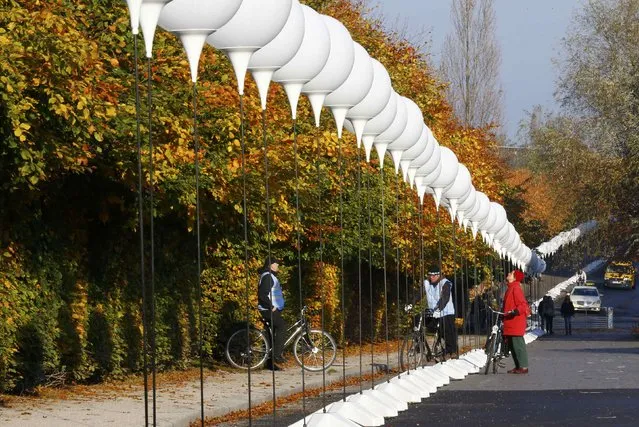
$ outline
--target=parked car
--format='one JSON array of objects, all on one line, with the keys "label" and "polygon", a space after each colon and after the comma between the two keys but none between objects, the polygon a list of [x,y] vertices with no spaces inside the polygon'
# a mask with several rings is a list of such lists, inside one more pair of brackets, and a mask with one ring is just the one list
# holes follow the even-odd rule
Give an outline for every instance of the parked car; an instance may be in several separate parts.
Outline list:
[{"label": "parked car", "polygon": [[570,297],[576,310],[581,311],[601,311],[601,295],[596,287],[588,286],[575,286],[570,293]]}]

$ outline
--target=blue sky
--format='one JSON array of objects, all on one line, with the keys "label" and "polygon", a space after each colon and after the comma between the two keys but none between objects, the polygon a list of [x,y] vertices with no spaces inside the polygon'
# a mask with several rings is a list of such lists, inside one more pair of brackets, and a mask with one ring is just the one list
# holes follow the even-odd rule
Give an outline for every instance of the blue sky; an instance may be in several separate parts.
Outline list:
[{"label": "blue sky", "polygon": [[[501,84],[504,90],[504,107],[505,131],[510,138],[514,138],[520,121],[533,106],[538,104],[551,109],[558,109],[553,97],[555,88],[556,72],[551,59],[559,55],[561,47],[560,43],[568,28],[575,8],[581,3],[577,0],[495,0],[495,8],[497,19],[497,36],[502,52]],[[377,6],[389,26],[401,29],[406,27],[408,37],[426,31],[430,34],[422,35],[433,41],[427,46],[433,62],[438,66],[441,47],[450,26],[450,8],[451,0],[369,0],[369,6]]]}]

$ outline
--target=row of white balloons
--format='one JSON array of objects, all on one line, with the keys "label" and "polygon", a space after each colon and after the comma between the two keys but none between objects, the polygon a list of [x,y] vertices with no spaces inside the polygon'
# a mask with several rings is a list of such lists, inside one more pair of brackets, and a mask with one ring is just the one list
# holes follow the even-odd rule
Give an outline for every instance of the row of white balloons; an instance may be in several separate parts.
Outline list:
[{"label": "row of white balloons", "polygon": [[535,250],[543,257],[553,255],[558,249],[567,244],[573,243],[583,235],[588,232],[596,228],[599,224],[594,219],[589,221],[585,222],[570,230],[561,232],[550,240],[539,245]]},{"label": "row of white balloons", "polygon": [[319,13],[295,0],[127,0],[133,33],[143,32],[147,57],[151,58],[156,25],[175,34],[182,40],[189,61],[192,81],[196,82],[200,55],[205,43],[223,51],[230,60],[237,78],[239,94],[243,94],[245,74],[250,70],[260,94],[262,108],[266,109],[268,90],[271,80],[281,84],[286,92],[294,120],[300,94],[305,94],[311,103],[316,125],[320,125],[320,115],[323,105],[331,108],[340,138],[343,126],[356,135],[358,147],[363,143],[367,161],[374,146],[382,167],[386,152],[390,152],[397,173],[401,170],[404,178],[417,192],[422,203],[426,193],[433,195],[437,208],[442,203],[465,230],[470,226],[474,237],[479,230],[485,242],[496,250],[499,255],[532,274],[541,272],[543,261],[523,243],[500,204],[490,201],[486,195],[473,187],[469,171],[450,149],[441,146],[424,122],[422,112],[413,101],[396,93],[387,70],[380,62],[372,58],[361,45],[353,41],[347,29],[336,19]]}]

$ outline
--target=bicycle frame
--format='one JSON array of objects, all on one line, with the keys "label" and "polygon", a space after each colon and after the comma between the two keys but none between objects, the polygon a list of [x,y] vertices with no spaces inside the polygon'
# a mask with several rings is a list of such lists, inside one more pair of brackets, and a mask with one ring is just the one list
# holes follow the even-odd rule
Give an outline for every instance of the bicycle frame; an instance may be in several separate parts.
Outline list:
[{"label": "bicycle frame", "polygon": [[503,317],[505,313],[498,311],[488,307],[491,312],[497,315],[494,323],[491,329],[491,331],[486,342],[486,350],[487,360],[485,368],[485,374],[488,373],[491,363],[493,364],[493,372],[497,374],[497,366],[501,359],[505,357],[504,352],[503,327]]},{"label": "bicycle frame", "polygon": [[[285,349],[290,346],[300,334],[308,330],[308,326],[305,314],[307,307],[302,307],[300,315],[300,319],[294,324],[287,329],[287,334],[290,334],[283,345]],[[271,329],[270,325],[267,323],[265,323],[264,331],[266,332],[269,339],[272,340]],[[268,351],[272,353],[272,344]],[[291,333],[292,329],[294,331]]]}]

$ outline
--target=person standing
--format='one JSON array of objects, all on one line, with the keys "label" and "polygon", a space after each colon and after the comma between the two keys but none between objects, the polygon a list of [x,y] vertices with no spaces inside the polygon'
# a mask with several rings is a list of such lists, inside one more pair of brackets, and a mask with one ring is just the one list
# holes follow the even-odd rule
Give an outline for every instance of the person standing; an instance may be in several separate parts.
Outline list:
[{"label": "person standing", "polygon": [[544,307],[545,297],[539,302],[537,309],[537,315],[540,320],[541,325],[541,329],[542,331],[546,331],[545,322],[545,318],[543,314]]},{"label": "person standing", "polygon": [[560,309],[561,314],[564,318],[565,330],[565,335],[572,335],[572,317],[574,316],[575,310],[574,306],[570,298],[570,295],[566,295]]},{"label": "person standing", "polygon": [[524,278],[524,274],[519,270],[512,270],[507,276],[507,289],[504,296],[503,311],[504,313],[503,332],[504,337],[513,358],[516,367],[508,371],[508,373],[517,374],[528,374],[528,359],[525,341],[523,337],[525,333],[526,325],[526,320],[528,313],[528,304],[522,291],[520,283]]},{"label": "person standing", "polygon": [[581,269],[579,269],[576,273],[576,285],[579,286],[583,286],[586,284],[587,276],[585,272]]},{"label": "person standing", "polygon": [[281,313],[285,306],[285,302],[281,285],[277,275],[281,261],[275,258],[267,257],[260,272],[260,279],[258,289],[258,308],[264,320],[270,327],[272,338],[273,336],[271,357],[268,362],[267,366],[273,370],[282,370],[276,363],[286,362],[282,355],[285,336],[287,325],[283,318]]},{"label": "person standing", "polygon": [[424,282],[425,291],[429,308],[433,310],[433,317],[440,319],[439,326],[439,334],[444,338],[445,346],[445,350],[448,355],[458,354],[457,337],[457,332],[455,322],[455,311],[452,294],[452,283],[442,275],[439,266],[431,266],[428,271],[427,278]]},{"label": "person standing", "polygon": [[543,309],[542,314],[544,317],[544,321],[546,329],[546,334],[553,335],[553,323],[555,312],[555,308],[553,299],[550,295],[546,295],[543,299]]}]

